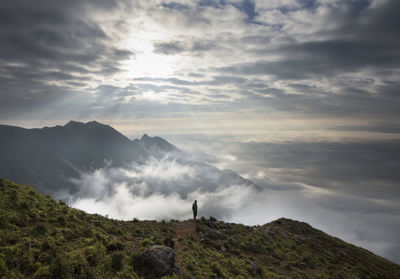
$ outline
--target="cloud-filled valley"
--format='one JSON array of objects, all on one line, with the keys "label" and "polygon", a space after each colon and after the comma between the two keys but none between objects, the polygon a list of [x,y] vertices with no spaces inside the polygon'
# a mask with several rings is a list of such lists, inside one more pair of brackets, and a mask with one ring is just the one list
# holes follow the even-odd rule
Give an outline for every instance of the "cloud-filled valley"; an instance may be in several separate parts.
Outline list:
[{"label": "cloud-filled valley", "polygon": [[400,241],[398,235],[400,215],[400,195],[398,186],[400,159],[397,151],[400,147],[398,141],[336,142],[302,142],[298,141],[284,142],[236,141],[229,137],[210,138],[206,136],[195,135],[191,137],[175,137],[171,140],[184,149],[192,151],[193,156],[221,168],[229,168],[259,185],[263,190],[246,203],[246,208],[235,213],[233,218],[238,221],[261,224],[283,216],[304,220],[328,232],[351,242],[378,252],[396,261],[399,259],[398,249]]},{"label": "cloud-filled valley", "polygon": [[[186,152],[178,153],[174,152],[151,158],[143,164],[132,163],[128,166],[120,168],[107,167],[86,173],[73,182],[81,187],[79,193],[67,198],[72,206],[93,213],[97,213],[118,219],[130,220],[134,218],[145,219],[184,219],[191,218],[191,203],[197,198],[200,216],[213,216],[223,220],[248,224],[263,224],[283,216],[305,221],[331,234],[371,250],[395,261],[400,260],[396,247],[400,247],[398,235],[400,213],[397,170],[400,159],[395,151],[398,147],[398,143],[366,143],[362,145],[327,143],[289,143],[235,142],[224,139],[213,139],[213,144],[207,144],[207,140],[196,142],[197,136],[191,139],[186,137],[182,138],[181,145]],[[215,167],[232,169],[258,185],[253,187],[249,181],[243,181],[229,171],[222,177],[220,171]],[[375,167],[373,162],[378,162],[385,167],[385,173]],[[350,165],[357,166],[350,169]]]},{"label": "cloud-filled valley", "polygon": [[1,159],[0,166],[1,175],[18,182],[33,185],[41,192],[66,201],[71,206],[117,219],[186,219],[191,217],[191,205],[194,199],[199,202],[199,216],[213,216],[226,221],[238,222],[251,225],[263,224],[281,217],[291,218],[304,221],[333,235],[366,248],[395,261],[399,261],[398,249],[400,242],[398,236],[400,212],[399,190],[398,186],[400,159],[397,151],[400,147],[397,140],[353,142],[303,141],[242,141],[232,136],[214,137],[207,135],[185,135],[163,138],[144,135],[139,139],[131,140],[109,126],[93,121],[86,123],[71,121],[64,126],[48,127],[40,129],[27,129],[1,125],[0,132],[9,136],[0,138]]},{"label": "cloud-filled valley", "polygon": [[72,196],[60,197],[71,202],[72,206],[86,210],[109,215],[111,218],[124,219],[140,218],[149,219],[182,219],[191,217],[191,204],[196,198],[201,205],[201,214],[205,216],[212,216],[227,219],[231,218],[234,212],[245,206],[260,191],[259,187],[246,180],[229,170],[221,171],[209,165],[196,162],[181,161],[168,156],[158,159],[152,157],[144,164],[132,163],[128,168],[116,168],[108,167],[96,170],[91,173],[83,173],[80,179],[72,179],[80,190]]}]

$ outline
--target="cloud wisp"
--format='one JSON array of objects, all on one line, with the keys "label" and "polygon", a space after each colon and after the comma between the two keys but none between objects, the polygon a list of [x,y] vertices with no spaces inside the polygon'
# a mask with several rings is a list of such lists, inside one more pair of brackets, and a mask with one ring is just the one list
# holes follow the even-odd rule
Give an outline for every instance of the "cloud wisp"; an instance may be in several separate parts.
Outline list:
[{"label": "cloud wisp", "polygon": [[103,168],[90,173],[83,174],[79,180],[73,180],[80,188],[80,192],[73,196],[64,197],[73,206],[94,213],[106,214],[112,218],[125,219],[139,218],[144,219],[185,219],[190,217],[191,213],[190,209],[192,201],[197,199],[202,206],[202,215],[226,219],[231,218],[235,211],[244,206],[260,190],[251,185],[239,184],[243,180],[238,180],[236,176],[229,173],[222,172],[208,165],[183,163],[176,160],[165,157],[159,160],[152,158],[145,164],[139,165],[134,163],[128,168]]}]

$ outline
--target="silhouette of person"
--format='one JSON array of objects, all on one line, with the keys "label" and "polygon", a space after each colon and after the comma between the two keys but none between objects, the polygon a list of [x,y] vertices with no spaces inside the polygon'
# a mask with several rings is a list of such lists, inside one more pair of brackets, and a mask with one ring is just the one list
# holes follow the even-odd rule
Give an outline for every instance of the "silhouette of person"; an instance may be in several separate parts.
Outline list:
[{"label": "silhouette of person", "polygon": [[197,201],[196,199],[192,205],[192,209],[194,217],[194,220],[196,220],[197,214]]}]

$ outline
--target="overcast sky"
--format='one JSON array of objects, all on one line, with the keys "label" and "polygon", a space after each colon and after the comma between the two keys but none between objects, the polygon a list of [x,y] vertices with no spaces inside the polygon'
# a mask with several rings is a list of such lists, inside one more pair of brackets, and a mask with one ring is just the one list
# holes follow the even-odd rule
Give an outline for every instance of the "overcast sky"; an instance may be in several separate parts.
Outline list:
[{"label": "overcast sky", "polygon": [[371,137],[398,138],[400,116],[398,92],[399,85],[400,45],[400,2],[393,0],[338,0],[232,1],[228,0],[176,1],[76,1],[5,1],[0,4],[0,122],[28,127],[59,124],[71,120],[97,120],[110,124],[129,135],[138,135],[144,132],[156,134],[191,133],[257,135],[264,137],[274,131],[283,137],[355,137],[364,139],[366,133]]},{"label": "overcast sky", "polygon": [[[46,0],[25,1],[3,0],[0,5],[0,124],[36,127],[64,124],[71,119],[81,121],[95,120],[110,125],[131,138],[145,133],[164,136],[179,146],[192,151],[198,158],[222,168],[229,168],[269,189],[275,209],[266,219],[282,216],[297,218],[400,262],[400,239],[398,235],[400,219],[399,167],[400,133],[400,0],[300,0],[238,1],[228,0],[176,1],[72,0],[68,1]],[[330,216],[339,225],[331,226],[326,216]],[[245,215],[235,220],[247,220]],[[256,224],[260,219],[248,221]]]}]

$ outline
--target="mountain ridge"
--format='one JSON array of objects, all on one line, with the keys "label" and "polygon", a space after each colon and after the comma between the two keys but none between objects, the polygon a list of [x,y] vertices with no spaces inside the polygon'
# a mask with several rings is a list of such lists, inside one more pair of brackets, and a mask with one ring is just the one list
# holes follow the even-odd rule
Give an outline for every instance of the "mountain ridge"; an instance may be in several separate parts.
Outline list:
[{"label": "mountain ridge", "polygon": [[[33,185],[42,193],[64,198],[74,197],[80,192],[81,186],[79,182],[82,175],[104,168],[129,168],[132,163],[140,165],[146,164],[153,157],[160,162],[167,160],[176,161],[183,165],[193,167],[202,172],[203,176],[197,176],[192,183],[196,183],[203,189],[215,189],[222,185],[226,187],[230,185],[243,185],[260,187],[232,171],[222,170],[208,164],[188,159],[185,153],[178,148],[161,137],[151,137],[145,133],[140,139],[131,140],[110,126],[93,120],[85,123],[71,120],[63,126],[59,126],[28,129],[14,126],[0,125],[0,176],[20,183]],[[209,174],[206,179],[204,174]]]},{"label": "mountain ridge", "polygon": [[147,221],[122,221],[110,219],[96,214],[88,214],[82,211],[68,207],[65,203],[40,194],[30,186],[21,185],[0,178],[0,278],[162,278],[143,266],[141,254],[155,245],[172,248],[174,259],[179,268],[176,274],[165,274],[164,279],[171,278],[376,278],[400,278],[400,266],[363,249],[326,234],[305,223],[282,218],[260,226],[248,226],[220,221],[212,217],[208,218],[202,217],[196,221],[191,220]]},{"label": "mountain ridge", "polygon": [[22,183],[35,185],[42,192],[48,194],[54,194],[59,188],[73,192],[77,190],[75,185],[68,180],[68,178],[79,178],[81,173],[103,167],[109,162],[116,166],[122,166],[133,161],[140,162],[149,156],[141,147],[133,143],[126,137],[111,127],[94,121],[84,123],[75,121],[71,121],[62,126],[28,129],[12,126],[0,125],[0,168],[0,175]]},{"label": "mountain ridge", "polygon": [[134,139],[133,142],[138,144],[139,145],[147,152],[153,156],[157,158],[161,158],[172,152],[176,155],[182,155],[183,153],[181,150],[164,139],[158,136],[156,136],[152,137],[145,133],[140,139]]}]

